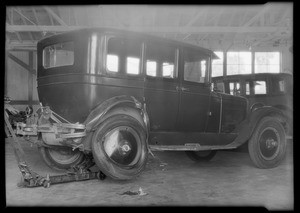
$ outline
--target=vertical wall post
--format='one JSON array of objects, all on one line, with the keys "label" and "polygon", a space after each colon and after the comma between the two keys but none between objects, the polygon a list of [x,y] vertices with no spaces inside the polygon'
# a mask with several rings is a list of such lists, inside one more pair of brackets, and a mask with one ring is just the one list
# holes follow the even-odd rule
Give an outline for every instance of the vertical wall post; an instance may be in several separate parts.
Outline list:
[{"label": "vertical wall post", "polygon": [[33,51],[29,51],[28,54],[29,52],[29,66],[30,72],[28,72],[28,99],[29,105],[31,105],[33,100],[33,76],[32,72],[34,71],[33,64]]},{"label": "vertical wall post", "polygon": [[5,75],[4,82],[5,80],[4,85],[4,93],[7,97],[8,93],[7,95],[8,90],[7,87],[8,87],[7,83],[8,85],[8,69],[7,65],[8,67],[7,59],[8,61],[7,50],[5,50]]},{"label": "vertical wall post", "polygon": [[227,51],[224,51],[223,54],[223,76],[227,76]]}]

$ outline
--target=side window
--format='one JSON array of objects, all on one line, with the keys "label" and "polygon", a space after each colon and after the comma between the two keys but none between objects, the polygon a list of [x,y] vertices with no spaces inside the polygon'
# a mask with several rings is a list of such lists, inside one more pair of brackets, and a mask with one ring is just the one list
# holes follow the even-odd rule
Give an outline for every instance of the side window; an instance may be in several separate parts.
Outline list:
[{"label": "side window", "polygon": [[217,90],[219,90],[219,91],[224,93],[225,91],[225,87],[223,82],[217,82],[216,85]]},{"label": "side window", "polygon": [[168,46],[161,44],[147,44],[145,58],[145,63],[146,75],[148,76],[166,78],[175,78],[177,77],[176,66],[176,48],[169,46]]},{"label": "side window", "polygon": [[230,93],[232,95],[240,95],[240,91],[241,93],[240,88],[240,83],[238,82],[231,82],[229,83]]},{"label": "side window", "polygon": [[136,42],[133,40],[123,38],[119,38],[113,37],[109,39],[107,44],[106,67],[108,72],[123,73],[123,74],[136,75],[140,74],[140,63],[141,47],[142,47],[140,42]]},{"label": "side window", "polygon": [[119,68],[119,56],[110,54],[108,54],[107,57],[106,62],[106,66],[108,70],[109,71],[114,72],[118,72]]},{"label": "side window", "polygon": [[283,80],[281,80],[278,82],[279,86],[279,92],[285,92],[285,81]]},{"label": "side window", "polygon": [[199,52],[191,51],[193,52],[185,52],[184,57],[184,80],[187,81],[201,83],[203,83],[207,81],[206,79],[207,73],[207,62],[208,58]]},{"label": "side window", "polygon": [[260,94],[265,94],[267,93],[266,86],[266,81],[254,81],[254,93],[255,95]]},{"label": "side window", "polygon": [[250,95],[250,82],[246,82],[245,86],[246,92],[245,90],[246,94],[246,95]]}]

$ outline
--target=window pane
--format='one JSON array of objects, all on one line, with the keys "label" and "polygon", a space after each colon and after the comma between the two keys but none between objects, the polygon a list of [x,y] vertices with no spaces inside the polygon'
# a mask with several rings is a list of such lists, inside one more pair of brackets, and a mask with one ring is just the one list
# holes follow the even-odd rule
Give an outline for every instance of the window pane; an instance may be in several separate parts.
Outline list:
[{"label": "window pane", "polygon": [[266,94],[266,82],[264,81],[254,81],[254,94]]},{"label": "window pane", "polygon": [[107,59],[106,64],[108,70],[112,72],[118,72],[118,67],[119,61],[118,56],[114,55],[107,55]]},{"label": "window pane", "polygon": [[73,65],[74,63],[74,43],[72,42],[63,42],[65,43],[61,43],[48,46],[43,49],[43,64],[44,68],[61,67],[59,66]]},{"label": "window pane", "polygon": [[239,71],[238,69],[239,74],[251,74],[251,65],[247,64],[240,64],[239,67]]},{"label": "window pane", "polygon": [[224,85],[224,83],[222,82],[217,82],[216,86],[219,91],[224,92],[225,92]]},{"label": "window pane", "polygon": [[246,95],[250,95],[250,83],[248,82],[246,82]]},{"label": "window pane", "polygon": [[242,74],[250,74],[251,72],[251,52],[228,52],[227,55],[227,75]]},{"label": "window pane", "polygon": [[280,71],[279,67],[280,69],[279,65],[269,65],[268,69],[269,67],[268,72],[271,73],[279,73]]},{"label": "window pane", "polygon": [[284,80],[282,80],[278,82],[279,84],[279,90],[280,92],[284,92],[284,87],[285,89],[284,82],[285,84]]},{"label": "window pane", "polygon": [[192,52],[185,52],[184,57],[184,80],[193,82],[204,83],[206,80],[206,76],[207,68],[206,63],[207,65],[207,56],[203,55],[201,52],[194,52],[190,51]]},{"label": "window pane", "polygon": [[212,65],[212,77],[221,76],[223,76],[223,65]]},{"label": "window pane", "polygon": [[202,73],[201,70],[201,61],[197,61],[199,62],[185,62],[184,67],[184,80],[189,81],[202,83],[204,82],[205,72]]},{"label": "window pane", "polygon": [[278,52],[255,52],[255,73],[279,73],[280,71],[280,53]]},{"label": "window pane", "polygon": [[255,73],[264,73],[268,72],[268,68],[267,65],[255,65]]},{"label": "window pane", "polygon": [[239,74],[238,67],[238,65],[227,65],[227,75],[230,75]]},{"label": "window pane", "polygon": [[146,71],[147,75],[152,76],[156,76],[157,66],[157,62],[153,61],[147,60],[146,67]]},{"label": "window pane", "polygon": [[227,52],[227,64],[237,64],[239,63],[238,56],[238,52]]},{"label": "window pane", "polygon": [[149,76],[168,78],[173,78],[177,77],[175,62],[176,48],[169,46],[158,44],[147,44],[146,48],[146,52],[145,56],[146,60],[146,64],[145,68],[146,70],[146,74]]},{"label": "window pane", "polygon": [[131,57],[127,57],[127,69],[126,69],[128,74],[139,74],[139,65],[140,59],[138,58]]},{"label": "window pane", "polygon": [[280,56],[279,52],[268,52],[268,64],[272,64],[274,65],[278,64],[279,66],[280,62]]},{"label": "window pane", "polygon": [[[117,72],[124,74],[124,73],[136,75],[140,73],[140,59],[141,47],[141,43],[130,39],[124,38],[113,37],[108,40],[107,49],[107,69],[108,71]],[[112,55],[113,57],[109,56]]]},{"label": "window pane", "polygon": [[220,58],[218,59],[214,59],[212,62],[212,77],[218,76],[222,76],[223,74],[223,60],[224,62],[223,56],[223,52],[213,52]]},{"label": "window pane", "polygon": [[168,77],[173,78],[174,76],[174,64],[168,62],[164,62],[162,65],[162,69],[163,77]]}]

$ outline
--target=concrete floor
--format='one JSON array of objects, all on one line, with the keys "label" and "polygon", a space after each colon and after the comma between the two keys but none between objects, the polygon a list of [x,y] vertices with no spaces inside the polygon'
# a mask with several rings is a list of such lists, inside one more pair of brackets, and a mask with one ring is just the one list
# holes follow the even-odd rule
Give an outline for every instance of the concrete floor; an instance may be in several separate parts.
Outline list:
[{"label": "concrete floor", "polygon": [[[189,159],[184,152],[154,152],[155,158],[150,155],[145,171],[136,179],[128,181],[117,181],[107,178],[102,181],[96,179],[87,181],[76,182],[52,185],[48,188],[18,188],[17,184],[21,177],[12,149],[9,143],[10,139],[6,139],[6,206],[175,206],[262,206],[270,210],[294,210],[293,163],[293,152],[292,141],[288,141],[287,157],[281,165],[273,169],[259,169],[254,166],[247,152],[239,151],[219,151],[215,157],[210,162],[196,163]],[[35,146],[31,147],[29,143],[22,140],[22,146],[27,156],[27,160],[33,170],[41,175],[52,174],[61,174],[47,167],[42,160]],[[148,195],[120,195],[127,191],[138,191],[140,187]]]}]

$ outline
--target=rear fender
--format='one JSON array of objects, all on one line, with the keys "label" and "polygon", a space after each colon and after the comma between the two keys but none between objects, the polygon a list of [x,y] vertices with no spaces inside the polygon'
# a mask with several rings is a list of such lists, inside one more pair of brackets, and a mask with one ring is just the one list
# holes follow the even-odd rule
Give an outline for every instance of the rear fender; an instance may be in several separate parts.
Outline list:
[{"label": "rear fender", "polygon": [[263,106],[251,111],[250,111],[246,118],[233,132],[238,133],[238,137],[233,141],[239,146],[248,141],[252,135],[257,125],[262,118],[268,116],[276,117],[280,120],[283,125],[285,125],[285,117],[281,110],[278,109],[270,106]]},{"label": "rear fender", "polygon": [[126,114],[131,116],[138,120],[144,128],[146,133],[147,139],[148,137],[150,125],[149,124],[149,119],[148,115],[146,111],[146,105],[144,105],[132,96],[117,96],[107,100],[103,102],[93,109],[85,121],[87,136],[83,140],[83,144],[86,150],[90,150],[90,144],[92,137],[93,133],[102,122],[108,117],[115,114]]}]

